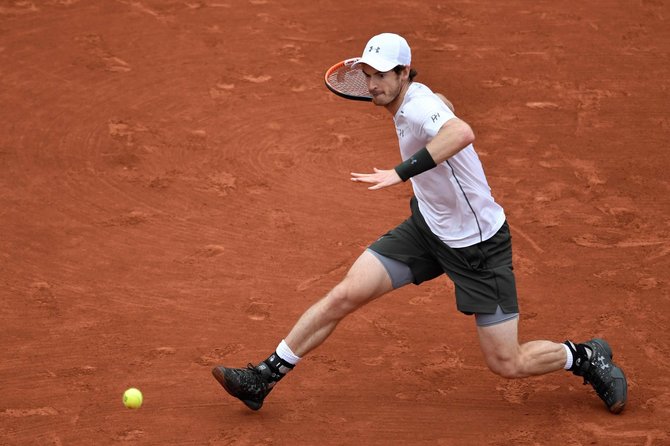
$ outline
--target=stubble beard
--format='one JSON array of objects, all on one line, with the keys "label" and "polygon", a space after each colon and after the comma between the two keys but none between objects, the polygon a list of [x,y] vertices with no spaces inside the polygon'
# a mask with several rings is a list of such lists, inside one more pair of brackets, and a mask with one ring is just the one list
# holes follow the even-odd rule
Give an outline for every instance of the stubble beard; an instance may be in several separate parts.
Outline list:
[{"label": "stubble beard", "polygon": [[373,96],[372,101],[374,105],[379,106],[387,106],[395,101],[398,97],[402,89],[403,84],[401,82],[393,93],[391,100],[382,101],[381,98],[387,98],[391,95],[385,94],[377,96]]}]

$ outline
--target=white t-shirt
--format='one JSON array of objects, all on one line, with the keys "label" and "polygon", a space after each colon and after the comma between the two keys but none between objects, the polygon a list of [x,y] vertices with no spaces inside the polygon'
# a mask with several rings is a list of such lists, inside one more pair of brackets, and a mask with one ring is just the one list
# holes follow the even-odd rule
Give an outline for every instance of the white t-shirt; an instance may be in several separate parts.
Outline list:
[{"label": "white t-shirt", "polygon": [[[480,161],[471,143],[452,157],[432,169],[411,178],[420,211],[431,231],[450,247],[459,248],[470,246],[490,238],[500,229],[506,218],[503,209],[493,198]],[[410,86],[399,109],[394,118],[402,159],[405,160],[422,148],[436,135],[444,123],[456,116],[426,85],[414,82]]]}]

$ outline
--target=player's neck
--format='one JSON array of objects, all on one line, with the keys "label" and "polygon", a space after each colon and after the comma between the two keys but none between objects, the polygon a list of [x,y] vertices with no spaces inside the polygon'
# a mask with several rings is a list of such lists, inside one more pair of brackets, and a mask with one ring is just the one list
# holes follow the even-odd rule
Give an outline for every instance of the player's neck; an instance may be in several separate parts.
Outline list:
[{"label": "player's neck", "polygon": [[403,83],[399,92],[395,99],[385,106],[385,107],[394,118],[399,108],[403,102],[406,94],[412,82],[408,80],[407,82]]}]

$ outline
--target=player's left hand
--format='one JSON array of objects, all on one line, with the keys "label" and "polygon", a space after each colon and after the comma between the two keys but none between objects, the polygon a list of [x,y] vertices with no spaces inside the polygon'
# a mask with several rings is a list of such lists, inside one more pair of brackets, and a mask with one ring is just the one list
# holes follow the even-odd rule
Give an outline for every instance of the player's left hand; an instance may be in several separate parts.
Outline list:
[{"label": "player's left hand", "polygon": [[385,170],[374,168],[374,173],[370,173],[366,174],[362,173],[351,173],[351,180],[355,182],[369,183],[374,185],[368,188],[370,190],[376,190],[395,185],[402,182],[395,169]]}]

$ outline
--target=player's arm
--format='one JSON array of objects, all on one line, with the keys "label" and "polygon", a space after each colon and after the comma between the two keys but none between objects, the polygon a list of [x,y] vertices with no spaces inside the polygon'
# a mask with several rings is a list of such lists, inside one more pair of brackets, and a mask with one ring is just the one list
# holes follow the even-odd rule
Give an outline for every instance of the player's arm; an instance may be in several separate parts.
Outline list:
[{"label": "player's arm", "polygon": [[[400,164],[394,169],[398,174],[402,181],[406,181],[411,177],[419,174],[434,167],[438,164],[448,159],[470,144],[474,141],[474,134],[468,124],[454,116],[443,124],[436,135],[426,146],[415,153],[412,157]],[[443,95],[439,93],[435,93],[448,107],[453,113],[454,109],[453,104]]]},{"label": "player's arm", "polygon": [[423,148],[419,150],[409,158],[398,165],[394,169],[403,182],[432,168],[455,155],[474,141],[474,133],[468,124],[458,118],[454,117],[444,123],[434,138]]},{"label": "player's arm", "polygon": [[[372,183],[370,190],[376,190],[391,186],[406,181],[410,178],[433,168],[438,164],[448,159],[470,144],[474,141],[474,134],[468,124],[458,118],[454,117],[444,123],[434,138],[423,148],[416,152],[413,156],[401,163],[393,169],[387,170],[374,168],[372,174],[352,173],[351,180],[357,182]],[[441,93],[435,93],[453,112],[454,108],[452,103]]]},{"label": "player's arm", "polygon": [[356,182],[373,183],[369,190],[376,190],[398,184],[435,167],[440,163],[450,158],[474,141],[474,133],[468,124],[458,118],[454,117],[444,123],[434,138],[423,148],[418,151],[411,157],[399,164],[394,169],[386,170],[374,168],[374,173],[370,174],[352,173],[351,180]]},{"label": "player's arm", "polygon": [[430,155],[436,165],[450,158],[475,141],[475,136],[470,126],[464,121],[455,117],[444,123],[434,138],[427,144],[425,148]]}]

